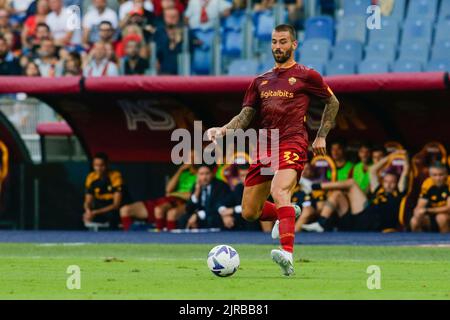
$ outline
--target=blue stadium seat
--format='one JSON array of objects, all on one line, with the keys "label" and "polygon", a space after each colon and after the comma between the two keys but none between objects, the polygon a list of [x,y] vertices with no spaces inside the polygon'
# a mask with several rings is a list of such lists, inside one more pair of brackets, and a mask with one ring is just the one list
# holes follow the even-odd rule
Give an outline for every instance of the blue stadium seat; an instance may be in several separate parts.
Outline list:
[{"label": "blue stadium seat", "polygon": [[371,5],[371,0],[344,0],[343,7],[345,17],[346,16],[355,15],[366,16],[366,13],[367,7]]},{"label": "blue stadium seat", "polygon": [[432,72],[437,71],[450,72],[450,59],[432,59],[427,65],[426,67],[426,71]]},{"label": "blue stadium seat", "polygon": [[424,19],[407,19],[404,24],[403,28],[402,39],[402,44],[409,42],[418,40],[426,42],[429,46],[432,41],[432,36],[433,28],[432,21]]},{"label": "blue stadium seat", "polygon": [[336,35],[336,42],[344,40],[356,40],[362,43],[366,43],[366,29],[367,31],[366,22],[366,18],[363,16],[350,16],[344,18],[337,24],[336,29],[337,34]]},{"label": "blue stadium seat", "polygon": [[438,0],[409,0],[408,10],[407,15],[407,19],[411,19],[422,18],[429,19],[433,21],[435,20],[437,10]]},{"label": "blue stadium seat", "polygon": [[194,47],[192,55],[192,62],[191,69],[194,74],[200,74],[204,75],[206,74],[210,74],[212,67],[212,49],[214,38],[214,29],[201,30],[203,29],[192,29],[191,32],[192,36],[202,41],[202,45]]},{"label": "blue stadium seat", "polygon": [[398,59],[394,64],[392,70],[394,72],[402,72],[400,73],[409,72],[422,72],[422,65],[420,62],[413,60],[402,60]]},{"label": "blue stadium seat", "polygon": [[[393,9],[389,17],[399,22],[402,22],[405,16],[406,8],[406,0],[395,0]],[[382,17],[382,20],[386,18],[387,17]]]},{"label": "blue stadium seat", "polygon": [[450,39],[448,40],[444,40],[436,42],[433,47],[432,51],[432,55],[431,60],[438,59],[450,59]]},{"label": "blue stadium seat", "polygon": [[369,74],[388,73],[389,71],[389,64],[387,61],[383,60],[370,59],[366,59],[359,64],[358,68],[358,72],[361,74]]},{"label": "blue stadium seat", "polygon": [[325,66],[323,62],[316,60],[313,59],[309,60],[304,60],[300,62],[302,64],[306,66],[315,70],[322,75],[326,74],[325,73]]},{"label": "blue stadium seat", "polygon": [[331,17],[325,16],[319,16],[317,17],[313,17],[306,20],[305,27],[305,40],[319,38],[323,38],[328,39],[332,44],[334,39],[334,21]]},{"label": "blue stadium seat", "polygon": [[353,61],[345,60],[332,60],[327,63],[326,67],[326,71],[325,71],[328,76],[333,75],[355,74],[356,68],[355,69],[355,64]]},{"label": "blue stadium seat", "polygon": [[230,15],[222,19],[222,27],[225,30],[242,31],[244,28],[246,20],[246,17],[245,10],[234,10]]},{"label": "blue stadium seat", "polygon": [[434,43],[445,40],[450,40],[450,31],[449,33],[450,27],[450,18],[448,19],[444,19],[439,21],[436,26]]},{"label": "blue stadium seat", "polygon": [[375,42],[377,43],[372,43],[366,46],[365,51],[365,58],[373,60],[373,59],[384,60],[382,61],[392,62],[395,60],[396,56],[396,46],[394,43],[386,42]]},{"label": "blue stadium seat", "polygon": [[224,30],[223,34],[222,35],[222,54],[226,56],[235,57],[240,57],[243,50],[244,40],[243,32],[241,31],[229,30]]},{"label": "blue stadium seat", "polygon": [[257,60],[255,59],[237,59],[235,60],[234,60],[230,63],[228,71],[228,75],[233,76],[237,76],[254,75],[258,74],[258,70],[259,64]]},{"label": "blue stadium seat", "polygon": [[275,22],[275,17],[272,10],[266,10],[262,11],[253,13],[254,33],[256,38],[261,41],[270,41],[272,32]]},{"label": "blue stadium seat", "polygon": [[423,65],[428,61],[430,49],[427,43],[419,41],[415,41],[415,42],[408,43],[401,46],[400,50],[399,59],[404,60],[412,60],[421,62]]},{"label": "blue stadium seat", "polygon": [[356,63],[360,62],[362,58],[362,45],[360,42],[351,40],[345,40],[336,44],[336,45],[333,50],[333,59],[342,60],[347,60],[352,61]]},{"label": "blue stadium seat", "polygon": [[268,58],[264,60],[259,64],[258,69],[258,73],[261,74],[266,72],[272,69],[275,65],[274,59],[270,57],[268,57]]},{"label": "blue stadium seat", "polygon": [[400,29],[399,24],[397,20],[389,17],[383,17],[381,20],[381,29],[373,29],[368,31],[369,43],[374,43],[382,41],[383,42],[387,42],[398,43],[399,39]]},{"label": "blue stadium seat", "polygon": [[442,2],[441,0],[441,5],[438,11],[439,15],[438,21],[441,21],[450,19],[450,1],[443,0]]},{"label": "blue stadium seat", "polygon": [[327,62],[329,58],[331,46],[330,42],[326,39],[310,39],[302,43],[300,50],[296,51],[300,53],[300,59],[308,59],[306,60],[312,59],[317,60],[323,62]]}]

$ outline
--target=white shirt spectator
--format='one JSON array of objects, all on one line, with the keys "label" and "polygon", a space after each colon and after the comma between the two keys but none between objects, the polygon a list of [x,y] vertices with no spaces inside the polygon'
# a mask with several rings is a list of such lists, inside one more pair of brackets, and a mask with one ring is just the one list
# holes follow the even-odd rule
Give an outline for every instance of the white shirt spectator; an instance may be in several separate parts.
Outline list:
[{"label": "white shirt spectator", "polygon": [[17,11],[21,12],[25,12],[28,8],[30,5],[34,0],[12,0],[11,2],[11,6]]},{"label": "white shirt spectator", "polygon": [[115,30],[118,26],[118,19],[117,15],[115,11],[107,7],[102,13],[98,13],[100,12],[95,8],[91,8],[85,15],[83,19],[83,27],[88,29],[92,29],[92,27],[97,25],[101,23],[103,21],[107,21],[111,23]]},{"label": "white shirt spectator", "polygon": [[107,59],[105,59],[100,62],[100,64],[97,64],[95,60],[92,60],[85,68],[83,74],[84,76],[88,77],[93,76],[91,77],[112,76],[116,76],[119,74],[118,69],[115,63],[112,62]]},{"label": "white shirt spectator", "polygon": [[[217,18],[218,20],[221,14],[228,9],[232,7],[232,3],[225,0],[189,0],[188,6],[185,12],[185,17],[189,18],[189,27],[192,29],[200,28],[203,29],[213,28]],[[201,23],[201,18],[202,6],[206,5],[206,10],[208,21]]]},{"label": "white shirt spectator", "polygon": [[68,32],[74,32],[71,40],[72,44],[81,44],[81,28],[74,28],[73,24],[72,24],[74,20],[72,15],[73,13],[69,8],[63,8],[58,15],[53,11],[48,14],[46,18],[46,23],[49,27],[54,39],[56,40],[60,40],[64,38]]},{"label": "white shirt spectator", "polygon": [[[134,9],[134,3],[132,0],[128,0],[130,1],[124,2],[121,6],[120,4],[119,13],[119,18],[120,20],[124,19],[127,14]],[[148,11],[152,12],[154,11],[154,7],[152,2],[150,1],[145,1],[144,4],[144,9]]]}]

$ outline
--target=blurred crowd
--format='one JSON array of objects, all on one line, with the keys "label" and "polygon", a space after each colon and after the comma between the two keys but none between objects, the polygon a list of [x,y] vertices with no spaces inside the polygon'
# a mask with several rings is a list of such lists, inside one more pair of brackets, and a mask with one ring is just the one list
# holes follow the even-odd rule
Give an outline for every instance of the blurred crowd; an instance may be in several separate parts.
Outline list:
[{"label": "blurred crowd", "polygon": [[[210,29],[220,18],[228,15],[234,10],[244,9],[247,5],[245,0],[120,0],[116,1],[104,0],[0,0],[0,75],[19,75],[51,77],[80,75],[91,76],[105,76],[146,74],[150,72],[150,56],[156,57],[156,74],[178,74],[178,54],[182,51],[183,26],[187,25],[191,29]],[[289,21],[297,26],[302,22],[303,0],[290,0],[285,2],[289,13]],[[252,2],[254,11],[270,9],[275,5],[275,0],[261,0]],[[190,45],[201,45],[201,40],[191,39]]]},{"label": "blurred crowd", "polygon": [[[342,141],[334,141],[329,146],[329,156],[311,156],[293,193],[292,203],[301,207],[302,213],[296,223],[296,232],[363,231],[381,232],[412,231],[450,232],[450,178],[447,165],[448,161],[445,146],[433,141],[411,157],[399,143],[391,142],[379,147],[368,144],[348,147]],[[245,178],[248,172],[250,159],[248,154],[235,154],[234,163],[214,166],[186,164],[181,165],[167,183],[164,197],[135,202],[125,201],[124,182],[120,172],[109,169],[108,158],[103,154],[96,155],[93,160],[93,172],[87,177],[84,220],[86,227],[98,223],[104,223],[115,228],[120,226],[125,230],[132,229],[135,222],[139,221],[159,231],[198,229],[237,230],[259,230],[270,232],[274,222],[247,222],[241,216],[241,203]]]}]

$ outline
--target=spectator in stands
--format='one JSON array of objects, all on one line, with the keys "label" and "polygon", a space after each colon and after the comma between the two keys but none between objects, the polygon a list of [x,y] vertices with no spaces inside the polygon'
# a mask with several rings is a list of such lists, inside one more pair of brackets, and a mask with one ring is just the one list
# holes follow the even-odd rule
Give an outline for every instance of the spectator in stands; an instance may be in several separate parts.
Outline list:
[{"label": "spectator in stands", "polygon": [[93,7],[87,12],[83,18],[83,44],[86,49],[90,48],[92,43],[98,42],[100,39],[99,28],[101,23],[106,21],[110,23],[113,29],[116,29],[118,26],[118,18],[117,13],[113,10],[107,7],[106,0],[92,0]]},{"label": "spectator in stands", "polygon": [[125,50],[127,42],[133,40],[141,43],[141,51],[140,56],[147,58],[149,57],[149,49],[145,42],[144,35],[142,30],[139,26],[135,24],[131,24],[126,26],[122,31],[122,37],[121,41],[117,43],[115,51],[118,58],[121,58],[125,56]]},{"label": "spectator in stands", "polygon": [[72,12],[63,7],[62,0],[49,0],[49,4],[50,12],[46,18],[46,23],[49,27],[53,36],[56,46],[62,46],[67,45],[71,43],[79,43],[79,39],[74,35],[75,33],[71,25],[71,24],[67,22],[72,20]]},{"label": "spectator in stands", "polygon": [[25,18],[28,7],[30,6],[33,1],[34,0],[10,0],[11,10],[11,11],[16,17],[19,21],[20,22],[22,22]]},{"label": "spectator in stands", "polygon": [[127,0],[129,1],[125,1],[120,5],[119,12],[119,17],[120,21],[127,19],[127,15],[129,16],[131,11],[132,12],[136,10],[143,9],[144,9],[149,12],[153,12],[154,8],[152,1],[148,0]]},{"label": "spectator in stands", "polygon": [[153,0],[154,10],[153,12],[155,17],[161,17],[165,9],[174,8],[178,11],[180,15],[184,12],[186,5],[187,1],[177,0]]},{"label": "spectator in stands", "polygon": [[136,25],[140,27],[143,33],[144,38],[147,43],[151,41],[154,33],[156,29],[154,28],[155,21],[154,14],[150,11],[145,9],[144,4],[142,0],[135,0],[134,9],[128,12],[125,16],[120,22],[120,26],[122,29],[129,25]]},{"label": "spectator in stands", "polygon": [[164,24],[157,29],[155,36],[155,40],[157,44],[158,74],[172,74],[174,75],[178,74],[178,56],[181,52],[181,49],[183,37],[183,31],[180,22],[180,13],[174,8],[169,8],[164,10],[163,15]]},{"label": "spectator in stands", "polygon": [[144,75],[149,68],[149,61],[140,57],[139,55],[140,51],[140,43],[136,41],[130,40],[132,41],[128,41],[126,48],[126,56],[121,59],[120,68],[120,73],[123,75]]},{"label": "spectator in stands", "polygon": [[253,2],[254,4],[253,11],[257,12],[261,11],[270,10],[275,6],[276,2],[275,0],[257,0]]},{"label": "spectator in stands", "polygon": [[52,39],[43,39],[39,48],[37,51],[38,58],[33,61],[38,65],[40,72],[43,77],[54,77],[59,75],[58,70],[57,71],[59,62],[56,53],[56,48]]},{"label": "spectator in stands", "polygon": [[86,187],[84,205],[83,221],[88,228],[91,222],[102,223],[109,223],[110,229],[117,229],[119,220],[119,209],[121,205],[123,196],[123,182],[121,172],[110,170],[109,165],[109,160],[107,155],[103,153],[97,153],[94,157],[92,163],[93,171],[87,176],[85,185]]},{"label": "spectator in stands", "polygon": [[122,207],[120,212],[122,223],[124,230],[128,230],[132,223],[133,219],[143,219],[155,224],[156,229],[161,231],[166,230],[172,230],[176,228],[176,222],[180,216],[184,213],[186,208],[185,204],[191,195],[191,191],[196,182],[196,168],[191,164],[187,163],[180,166],[176,172],[167,183],[165,191],[166,195],[160,198],[143,201],[139,201]]},{"label": "spectator in stands", "polygon": [[4,9],[0,9],[0,34],[3,34],[10,31],[11,30],[10,17],[8,10]]},{"label": "spectator in stands", "polygon": [[118,42],[115,37],[115,30],[112,25],[109,21],[101,21],[98,28],[99,34],[99,42],[112,45],[114,49],[114,51],[116,51],[118,43]]},{"label": "spectator in stands", "polygon": [[[28,48],[32,48],[34,44],[34,40],[36,36],[38,26],[41,24],[45,24],[46,18],[49,11],[49,7],[48,0],[37,0],[37,10],[35,15],[30,16],[25,20],[21,34],[21,38],[22,46]],[[48,28],[48,33],[45,37],[50,37],[50,32]],[[45,25],[47,28],[49,26]]]},{"label": "spectator in stands", "polygon": [[99,42],[97,42],[89,54],[87,64],[83,72],[84,76],[91,76],[95,77],[104,76],[118,76],[118,69],[116,64],[110,61],[107,56],[107,51],[106,44]]},{"label": "spectator in stands", "polygon": [[447,168],[439,162],[435,162],[429,169],[429,173],[430,177],[423,182],[419,199],[414,211],[413,216],[410,223],[412,231],[432,231],[437,230],[442,233],[446,233],[450,232],[450,177],[448,174]]},{"label": "spectator in stands", "polygon": [[40,71],[38,66],[35,62],[31,61],[27,63],[24,69],[24,74],[27,76],[41,76]]},{"label": "spectator in stands", "polygon": [[[224,222],[223,217],[219,214],[218,210],[222,200],[229,194],[230,190],[227,184],[214,177],[214,168],[211,166],[202,164],[198,166],[197,179],[192,195],[186,205],[186,218],[188,218],[186,227],[190,229],[203,228],[224,228]],[[225,221],[230,218],[226,216]],[[226,222],[230,225],[230,222]]]},{"label": "spectator in stands", "polygon": [[28,47],[24,47],[24,53],[28,56],[32,57],[37,55],[37,51],[40,47],[41,43],[44,39],[52,39],[52,37],[49,26],[47,24],[43,23],[39,23],[36,28],[35,36],[29,39],[29,43],[29,49]]},{"label": "spectator in stands", "polygon": [[190,0],[184,15],[186,23],[189,25],[190,29],[206,29],[213,28],[220,17],[228,16],[231,10],[232,4],[225,0]]},{"label": "spectator in stands", "polygon": [[[353,167],[353,163],[347,160],[345,152],[345,146],[343,142],[339,141],[331,142],[330,149],[331,157],[334,161],[336,165],[337,173],[337,181],[343,181],[349,178],[349,175]],[[329,179],[331,174],[332,173],[328,173]]]},{"label": "spectator in stands", "polygon": [[[353,179],[337,182],[324,182],[317,184],[310,184],[302,183],[302,187],[311,192],[311,190],[320,190],[329,191],[324,207],[320,215],[319,222],[308,225],[303,225],[304,230],[321,232],[325,230],[332,230],[336,225],[339,230],[354,231],[381,231],[396,230],[398,227],[398,219],[400,203],[406,192],[409,169],[409,159],[407,158],[400,178],[394,172],[388,171],[383,175],[381,186],[378,179],[377,172],[389,161],[387,156],[370,168],[370,193],[368,197]],[[401,150],[396,152],[405,154],[405,150]],[[335,213],[339,218],[335,219]]]},{"label": "spectator in stands", "polygon": [[358,150],[358,157],[360,161],[354,165],[350,173],[350,177],[354,179],[361,189],[366,193],[369,191],[370,177],[369,172],[369,168],[371,164],[371,152],[370,147],[366,144],[361,144]]},{"label": "spectator in stands", "polygon": [[62,74],[64,76],[78,76],[82,75],[82,60],[80,54],[76,52],[71,52],[67,55],[69,56],[64,60]]},{"label": "spectator in stands", "polygon": [[19,61],[11,52],[6,39],[2,36],[0,36],[0,75],[18,75],[22,74],[22,69],[20,65]]}]

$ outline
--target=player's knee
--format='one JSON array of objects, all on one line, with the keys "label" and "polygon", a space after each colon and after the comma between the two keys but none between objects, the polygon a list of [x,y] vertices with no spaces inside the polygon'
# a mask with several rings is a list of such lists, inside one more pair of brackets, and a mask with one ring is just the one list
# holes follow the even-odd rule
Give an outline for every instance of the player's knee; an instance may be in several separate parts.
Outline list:
[{"label": "player's knee", "polygon": [[131,215],[131,211],[130,206],[126,205],[122,207],[121,207],[119,211],[120,211],[120,216],[123,217],[130,217]]},{"label": "player's knee", "polygon": [[290,202],[290,190],[286,188],[282,188],[276,186],[271,188],[271,195],[274,200],[275,203],[278,204],[285,204],[286,200],[289,204]]},{"label": "player's knee", "polygon": [[251,222],[258,220],[259,216],[261,215],[262,209],[258,209],[244,204],[242,207],[242,211],[241,215],[244,220]]},{"label": "player's knee", "polygon": [[177,210],[175,209],[170,209],[167,213],[167,220],[174,221],[176,220]]}]

